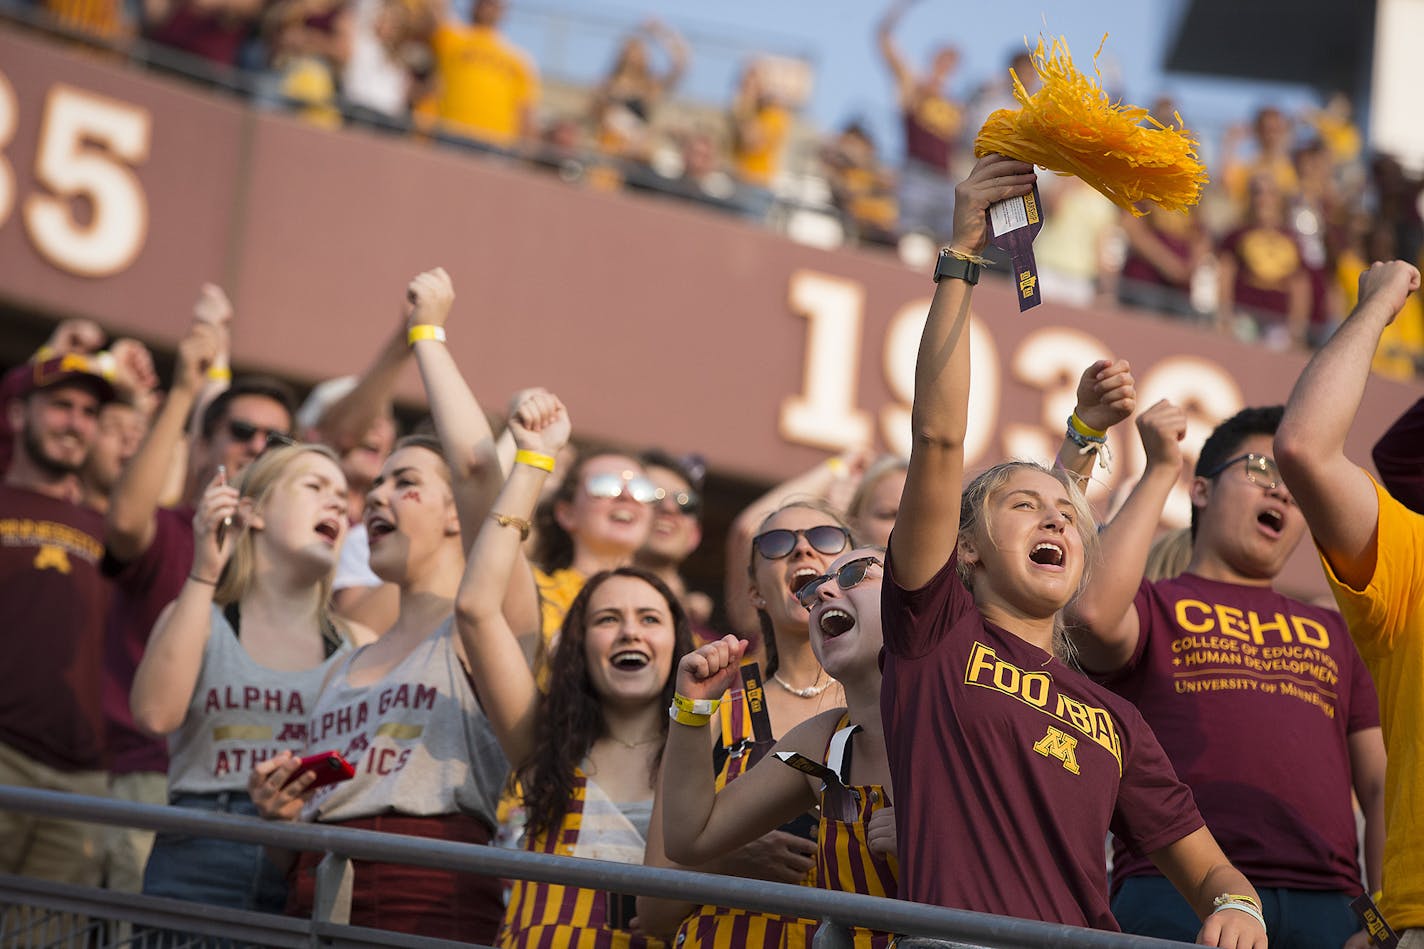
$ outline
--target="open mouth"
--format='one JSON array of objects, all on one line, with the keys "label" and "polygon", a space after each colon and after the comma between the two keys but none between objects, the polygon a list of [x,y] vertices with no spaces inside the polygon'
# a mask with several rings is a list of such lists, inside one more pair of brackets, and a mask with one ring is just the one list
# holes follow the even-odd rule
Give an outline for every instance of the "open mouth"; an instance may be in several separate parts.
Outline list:
[{"label": "open mouth", "polygon": [[315,532],[334,543],[340,538],[340,527],[335,521],[329,520],[325,520],[316,525]]},{"label": "open mouth", "polygon": [[631,523],[635,520],[633,513],[626,509],[621,508],[613,510],[610,514],[610,519],[616,523],[624,524]]},{"label": "open mouth", "polygon": [[804,585],[820,576],[820,571],[813,567],[807,566],[798,569],[792,574],[788,582],[788,586],[790,591],[793,595],[797,594]]},{"label": "open mouth", "polygon": [[1274,536],[1280,535],[1284,527],[1284,515],[1280,510],[1272,508],[1261,511],[1257,518],[1257,522],[1269,533]]},{"label": "open mouth", "polygon": [[821,614],[818,625],[824,639],[833,639],[848,631],[855,626],[855,619],[847,612],[838,608],[829,608]]},{"label": "open mouth", "polygon": [[617,670],[633,672],[643,669],[651,662],[651,657],[642,651],[634,650],[621,650],[613,654],[610,658],[610,662]]},{"label": "open mouth", "polygon": [[1048,566],[1063,566],[1065,551],[1061,546],[1048,542],[1041,542],[1032,549],[1029,555],[1029,559],[1036,564]]},{"label": "open mouth", "polygon": [[373,545],[381,538],[390,533],[394,532],[395,528],[391,523],[380,517],[372,517],[367,519],[367,525],[368,543]]}]

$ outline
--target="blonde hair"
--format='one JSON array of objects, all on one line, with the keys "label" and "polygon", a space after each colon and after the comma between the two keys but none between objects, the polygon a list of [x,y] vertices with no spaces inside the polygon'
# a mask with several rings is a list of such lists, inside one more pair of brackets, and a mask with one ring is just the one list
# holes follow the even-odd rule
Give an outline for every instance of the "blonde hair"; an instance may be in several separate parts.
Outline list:
[{"label": "blonde hair", "polygon": [[858,522],[864,515],[872,493],[879,481],[890,474],[908,471],[909,462],[906,458],[893,454],[886,454],[881,456],[868,466],[847,506],[846,517],[852,523]]},{"label": "blonde hair", "polygon": [[[993,495],[1004,487],[1017,470],[1026,469],[1046,474],[1063,486],[1074,512],[1073,525],[1079,534],[1084,555],[1084,565],[1073,599],[1080,595],[1089,581],[1092,563],[1097,559],[1098,538],[1096,521],[1084,495],[1072,475],[1060,468],[1050,468],[1032,461],[1010,461],[994,465],[976,476],[962,491],[958,538],[962,541],[966,536],[979,535],[994,541],[988,520],[988,506]],[[1062,662],[1076,664],[1075,650],[1066,633],[1060,610],[1054,621],[1054,653]],[[961,559],[956,562],[957,575],[968,589],[973,590],[974,565]]]},{"label": "blonde hair", "polygon": [[1193,548],[1191,527],[1183,527],[1162,533],[1151,543],[1144,568],[1144,578],[1153,581],[1171,579],[1184,572],[1191,559]]},{"label": "blonde hair", "polygon": [[[313,444],[298,444],[274,447],[265,451],[244,470],[237,483],[240,498],[251,499],[253,508],[259,509],[271,491],[294,463],[305,455],[314,454],[327,459],[339,468],[340,460],[333,450],[323,445]],[[257,575],[256,552],[256,535],[245,526],[229,539],[234,545],[232,555],[222,572],[214,597],[215,602],[222,607],[237,602],[251,590]],[[319,584],[319,624],[324,637],[332,630],[344,635],[344,626],[338,624],[331,607],[334,568],[325,574]]]}]

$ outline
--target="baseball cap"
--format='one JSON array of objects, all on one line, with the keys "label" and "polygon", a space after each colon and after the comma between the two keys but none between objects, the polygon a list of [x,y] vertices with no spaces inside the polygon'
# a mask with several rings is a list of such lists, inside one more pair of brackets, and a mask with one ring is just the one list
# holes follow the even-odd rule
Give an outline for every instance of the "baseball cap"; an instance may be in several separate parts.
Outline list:
[{"label": "baseball cap", "polygon": [[22,378],[16,394],[21,397],[25,397],[37,391],[76,381],[88,382],[94,387],[101,402],[113,401],[118,397],[110,378],[112,370],[105,365],[106,352],[91,356],[75,353],[69,353],[32,362],[18,368]]}]

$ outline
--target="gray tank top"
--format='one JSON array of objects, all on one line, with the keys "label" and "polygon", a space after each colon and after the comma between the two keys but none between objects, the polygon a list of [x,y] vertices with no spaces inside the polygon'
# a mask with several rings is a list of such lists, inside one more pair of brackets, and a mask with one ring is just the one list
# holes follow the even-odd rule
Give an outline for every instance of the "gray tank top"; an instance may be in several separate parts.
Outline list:
[{"label": "gray tank top", "polygon": [[509,768],[457,656],[452,616],[379,681],[361,689],[348,684],[348,673],[359,649],[344,659],[321,694],[310,716],[307,754],[338,750],[357,770],[353,779],[318,790],[303,812],[303,819],[334,823],[391,812],[412,816],[433,816],[467,813],[494,827],[496,807]]},{"label": "gray tank top", "polygon": [[307,724],[323,680],[331,666],[351,652],[344,646],[318,667],[298,672],[279,671],[262,666],[249,655],[220,609],[213,607],[210,628],[194,693],[182,726],[169,736],[169,794],[245,791],[252,766],[286,749],[301,753],[307,743]]}]

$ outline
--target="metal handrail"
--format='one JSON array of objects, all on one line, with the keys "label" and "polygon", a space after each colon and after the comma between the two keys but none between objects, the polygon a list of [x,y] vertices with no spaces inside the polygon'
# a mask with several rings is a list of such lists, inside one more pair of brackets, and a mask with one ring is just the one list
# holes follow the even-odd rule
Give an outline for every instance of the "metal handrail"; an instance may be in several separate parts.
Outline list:
[{"label": "metal handrail", "polygon": [[317,824],[296,824],[27,788],[0,786],[0,809],[50,817],[213,837],[291,850],[326,852],[339,858],[390,862],[452,871],[561,884],[682,901],[693,895],[696,902],[831,921],[834,925],[817,937],[817,946],[841,946],[847,925],[1006,949],[1026,949],[1048,945],[1094,949],[1165,949],[1178,943],[802,886],[579,858],[547,855]]}]

